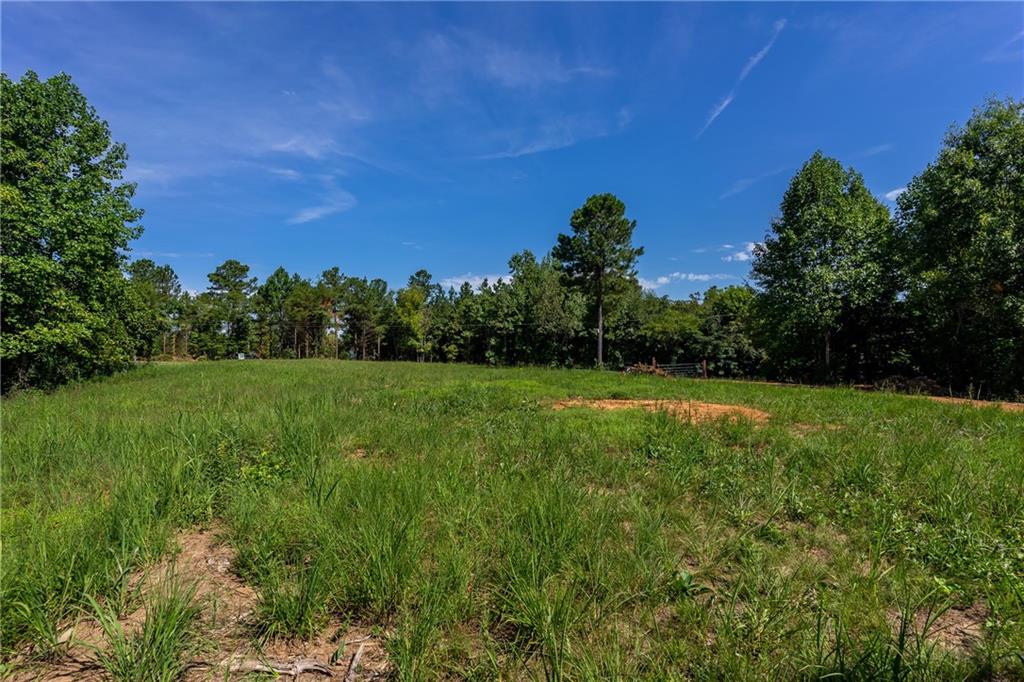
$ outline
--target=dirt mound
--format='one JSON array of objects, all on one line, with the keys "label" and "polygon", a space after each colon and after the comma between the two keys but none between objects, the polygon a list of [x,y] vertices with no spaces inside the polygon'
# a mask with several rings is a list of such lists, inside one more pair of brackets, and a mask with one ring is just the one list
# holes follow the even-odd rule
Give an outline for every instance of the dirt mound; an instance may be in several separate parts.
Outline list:
[{"label": "dirt mound", "polygon": [[724,419],[735,422],[741,419],[746,419],[756,423],[766,423],[770,416],[767,412],[744,406],[712,403],[684,400],[585,399],[579,398],[557,401],[553,406],[554,411],[572,407],[585,407],[602,410],[643,409],[650,412],[665,411],[683,421],[694,423],[713,421]]}]

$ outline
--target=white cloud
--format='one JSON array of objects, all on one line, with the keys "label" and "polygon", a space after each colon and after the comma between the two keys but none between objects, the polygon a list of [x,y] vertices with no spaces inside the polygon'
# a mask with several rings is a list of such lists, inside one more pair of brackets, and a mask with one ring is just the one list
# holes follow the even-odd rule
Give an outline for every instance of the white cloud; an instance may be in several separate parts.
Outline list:
[{"label": "white cloud", "polygon": [[445,278],[440,281],[441,286],[446,289],[451,288],[461,288],[463,283],[468,283],[473,289],[477,289],[486,281],[490,284],[494,284],[500,279],[510,280],[510,275],[492,274],[475,275],[471,271],[461,275]]},{"label": "white cloud", "polygon": [[698,138],[706,131],[717,118],[732,102],[734,98],[734,93],[730,93],[717,104],[711,111],[705,124],[698,134]]},{"label": "white cloud", "polygon": [[268,172],[288,180],[297,180],[302,177],[301,173],[293,169],[285,168],[269,168]]},{"label": "white cloud", "polygon": [[719,196],[719,199],[724,199],[735,195],[744,191],[760,181],[780,174],[786,171],[790,167],[786,166],[781,167],[754,177],[742,178],[735,181],[731,187]]},{"label": "white cloud", "polygon": [[336,150],[336,143],[328,137],[324,137],[309,135],[294,135],[286,139],[270,144],[270,151],[288,154],[295,154],[308,157],[312,159],[322,159],[326,154]]},{"label": "white cloud", "polygon": [[653,280],[639,277],[638,281],[645,290],[651,291],[655,290],[672,282],[682,281],[693,282],[707,282],[715,280],[730,280],[737,279],[736,276],[723,273],[704,273],[682,272],[674,272],[667,275],[659,276]]},{"label": "white cloud", "polygon": [[786,25],[786,19],[780,19],[773,24],[773,33],[768,43],[757,53],[750,58],[740,73],[738,81],[741,83],[769,52],[779,35]]},{"label": "white cloud", "polygon": [[696,138],[700,138],[703,134],[734,100],[740,85],[769,52],[775,43],[779,35],[786,25],[786,19],[779,19],[773,25],[773,32],[767,44],[750,58],[741,70],[733,88],[711,111],[704,125],[698,133]]},{"label": "white cloud", "polygon": [[562,64],[561,58],[558,54],[524,50],[496,43],[488,43],[477,47],[483,55],[467,55],[466,65],[479,68],[483,75],[507,88],[536,88],[549,83],[565,83],[576,77],[604,78],[613,75],[613,71],[602,67],[586,66],[568,67]]},{"label": "white cloud", "polygon": [[864,150],[857,155],[860,158],[865,158],[870,157],[887,152],[893,149],[894,145],[890,143],[884,143],[882,144],[876,145]]},{"label": "white cloud", "polygon": [[884,196],[888,201],[892,202],[896,200],[900,195],[906,191],[906,187],[901,187],[885,193]]},{"label": "white cloud", "polygon": [[1024,43],[1017,48],[1016,43],[1024,41],[1024,30],[1022,30],[1008,40],[990,51],[982,59],[983,62],[1018,62],[1024,58]]},{"label": "white cloud", "polygon": [[[729,262],[736,261],[743,262],[748,261],[752,258],[754,250],[757,245],[753,242],[746,242],[746,243],[743,249],[722,257],[722,260]],[[730,246],[725,246],[728,248],[733,248]]]},{"label": "white cloud", "polygon": [[338,213],[349,210],[355,206],[357,202],[355,197],[345,190],[334,188],[328,192],[323,203],[319,205],[303,209],[294,214],[287,222],[291,224],[302,224],[320,219]]},{"label": "white cloud", "polygon": [[515,158],[569,147],[583,141],[606,137],[620,132],[630,124],[632,115],[628,108],[621,108],[612,119],[596,116],[563,116],[543,122],[535,128],[503,131],[500,135],[508,140],[505,150],[476,157],[482,159]]},{"label": "white cloud", "polygon": [[141,250],[133,252],[137,255],[144,258],[166,258],[170,259],[189,258],[212,258],[215,254],[211,252],[167,252],[159,251]]}]

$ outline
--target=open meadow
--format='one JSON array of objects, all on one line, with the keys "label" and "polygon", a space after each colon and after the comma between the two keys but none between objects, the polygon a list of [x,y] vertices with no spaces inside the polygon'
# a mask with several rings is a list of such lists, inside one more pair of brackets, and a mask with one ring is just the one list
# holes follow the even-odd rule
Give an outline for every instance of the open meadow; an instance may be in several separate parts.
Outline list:
[{"label": "open meadow", "polygon": [[273,669],[352,678],[456,679],[1020,679],[1024,670],[1024,414],[880,393],[626,375],[609,372],[313,360],[158,364],[99,381],[3,400],[2,635],[4,666],[16,678],[216,679]]}]

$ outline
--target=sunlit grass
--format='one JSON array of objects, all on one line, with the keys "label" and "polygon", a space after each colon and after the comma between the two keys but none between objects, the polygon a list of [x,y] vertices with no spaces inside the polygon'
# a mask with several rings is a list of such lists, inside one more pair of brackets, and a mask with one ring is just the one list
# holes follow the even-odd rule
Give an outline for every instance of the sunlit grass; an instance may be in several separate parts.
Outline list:
[{"label": "sunlit grass", "polygon": [[[6,657],[30,649],[37,659],[54,653],[61,628],[94,598],[107,609],[119,601],[126,567],[139,567],[167,553],[173,530],[219,518],[238,553],[235,570],[260,593],[252,637],[308,637],[333,620],[360,620],[385,629],[391,660],[401,678],[527,676],[554,679],[609,677],[928,679],[1024,675],[1024,415],[884,394],[639,377],[584,371],[318,361],[155,365],[101,382],[70,387],[49,395],[23,394],[3,402],[2,641]],[[551,401],[571,397],[680,398],[752,406],[773,415],[767,426],[724,422],[692,425],[645,411],[550,410]],[[982,602],[989,615],[980,640],[966,649],[918,633],[920,615]]]}]

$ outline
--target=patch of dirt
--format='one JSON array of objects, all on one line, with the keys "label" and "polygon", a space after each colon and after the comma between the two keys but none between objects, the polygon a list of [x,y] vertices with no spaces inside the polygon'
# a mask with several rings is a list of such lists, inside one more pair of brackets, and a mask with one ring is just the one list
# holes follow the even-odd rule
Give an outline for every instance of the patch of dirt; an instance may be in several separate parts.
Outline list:
[{"label": "patch of dirt", "polygon": [[[927,638],[945,649],[965,655],[970,653],[980,642],[984,636],[985,624],[990,612],[988,606],[981,601],[965,607],[959,606],[951,607],[935,618],[927,609],[920,609],[914,615],[914,632],[919,635],[924,634]],[[900,617],[899,612],[889,612],[889,619],[894,629],[899,629]],[[930,617],[933,617],[932,622],[928,622]]]},{"label": "patch of dirt", "polygon": [[[176,537],[178,552],[132,577],[132,585],[139,587],[143,600],[173,575],[182,585],[196,584],[196,600],[202,601],[203,609],[197,629],[206,645],[198,658],[190,662],[184,680],[242,679],[247,673],[231,669],[251,664],[286,666],[298,661],[318,663],[343,680],[359,647],[363,647],[354,680],[372,680],[387,676],[390,669],[381,637],[365,626],[342,626],[336,622],[309,641],[272,640],[259,647],[252,639],[252,613],[258,601],[258,594],[233,572],[235,552],[230,546],[219,541],[219,527],[180,531]],[[24,682],[31,680],[53,680],[63,682],[106,679],[105,672],[97,665],[94,647],[105,647],[103,630],[95,620],[85,618],[67,627],[61,637],[67,647],[62,658],[16,671],[9,679]],[[141,606],[122,618],[121,625],[128,634],[137,631],[145,620],[145,607]],[[309,680],[321,678],[317,673],[307,672],[295,677]]]},{"label": "patch of dirt", "polygon": [[585,407],[602,410],[641,409],[651,412],[664,411],[688,423],[698,423],[726,419],[733,422],[744,419],[757,423],[766,423],[770,416],[767,412],[744,406],[701,402],[685,400],[597,399],[574,398],[555,402],[551,409],[558,410],[574,407]]},{"label": "patch of dirt", "polygon": [[[929,634],[934,637],[945,647],[966,652],[974,648],[981,640],[984,634],[985,623],[989,615],[989,609],[984,603],[978,602],[967,607],[961,608],[956,607],[948,609],[935,620]],[[923,621],[924,616],[919,614],[918,618]],[[924,623],[920,622],[922,628]]]},{"label": "patch of dirt", "polygon": [[832,553],[827,549],[823,547],[814,546],[806,549],[806,554],[817,563],[823,565],[828,565],[832,559]]},{"label": "patch of dirt", "polygon": [[[362,649],[354,679],[361,680],[373,680],[387,677],[391,671],[382,639],[370,627],[360,625],[344,626],[336,622],[329,625],[311,640],[273,640],[265,644],[259,652],[254,651],[246,655],[235,654],[235,659],[261,660],[265,658],[273,661],[290,662],[300,659],[315,660],[330,670],[335,678],[344,679],[355,656]],[[311,680],[319,677],[312,674],[298,676]]]},{"label": "patch of dirt", "polygon": [[974,407],[997,407],[1005,411],[1018,412],[1024,412],[1024,403],[987,401],[941,396],[923,396],[932,401],[946,403],[968,405]]},{"label": "patch of dirt", "polygon": [[841,431],[844,427],[838,424],[815,424],[795,423],[791,425],[792,431],[799,437],[803,437],[821,431]]}]

